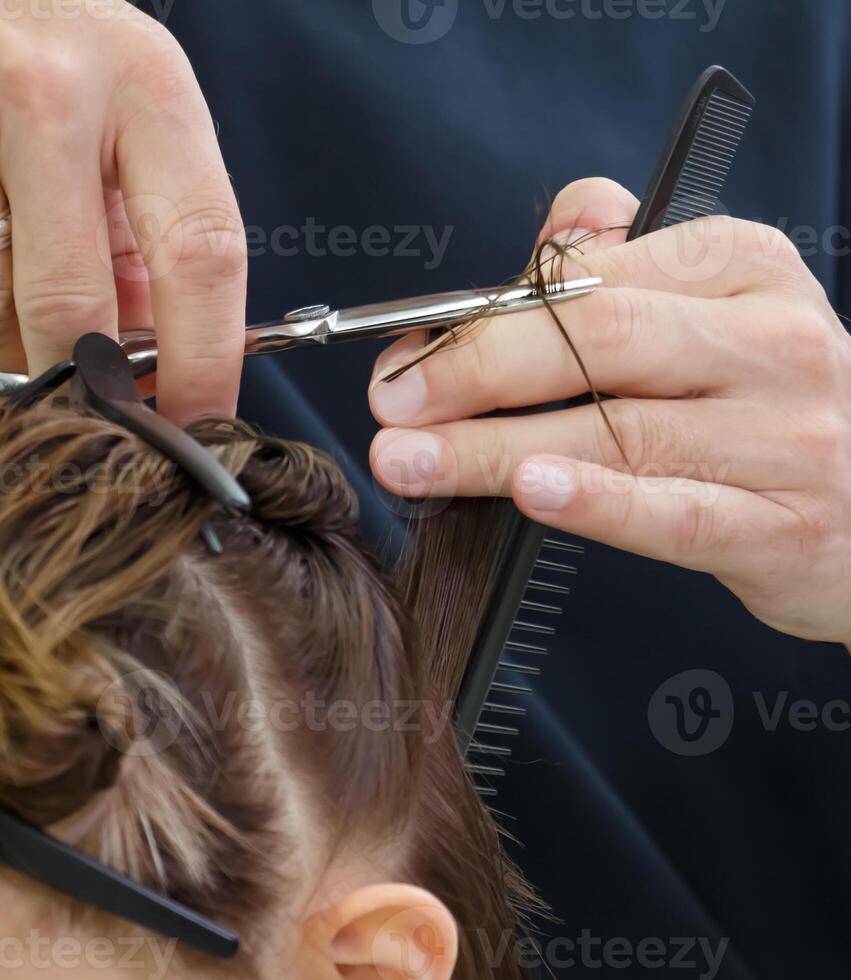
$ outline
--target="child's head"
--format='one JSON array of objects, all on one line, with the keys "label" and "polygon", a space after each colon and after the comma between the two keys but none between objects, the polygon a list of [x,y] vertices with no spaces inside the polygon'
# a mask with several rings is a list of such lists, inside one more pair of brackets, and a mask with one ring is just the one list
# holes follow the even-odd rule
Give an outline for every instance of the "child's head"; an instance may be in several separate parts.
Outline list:
[{"label": "child's head", "polygon": [[[243,953],[225,967],[70,901],[0,868],[0,921],[22,980],[55,974],[37,965],[64,955],[62,976],[114,978],[155,975],[186,978],[223,976],[317,980],[442,980],[516,976],[509,957],[496,966],[487,957],[504,948],[513,925],[509,896],[515,880],[491,823],[464,772],[451,727],[451,704],[435,682],[413,627],[393,588],[357,541],[357,501],[333,462],[305,446],[261,437],[241,424],[205,422],[193,431],[241,481],[254,503],[250,518],[222,514],[170,462],[118,426],[53,402],[25,411],[0,408],[0,804],[140,882],[241,933]],[[211,522],[225,549],[217,558],[204,544],[199,533]]]}]

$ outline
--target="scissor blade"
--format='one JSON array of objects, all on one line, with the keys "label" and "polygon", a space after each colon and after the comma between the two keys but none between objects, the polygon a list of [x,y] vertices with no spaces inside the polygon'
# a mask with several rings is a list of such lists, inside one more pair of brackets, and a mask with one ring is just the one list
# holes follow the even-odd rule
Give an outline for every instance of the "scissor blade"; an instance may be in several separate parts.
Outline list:
[{"label": "scissor blade", "polygon": [[[545,300],[531,285],[443,293],[335,311],[325,309],[326,315],[312,319],[284,319],[246,328],[245,355],[269,353],[294,347],[317,346],[396,335],[431,327],[452,327],[468,322],[478,316],[496,316],[544,306]],[[137,378],[156,370],[157,346],[155,332],[149,329],[121,333],[121,345],[130,358]],[[586,278],[551,284],[547,289],[546,302],[558,303],[594,292],[603,282],[598,278]],[[26,384],[28,380],[25,376],[0,374],[0,395]]]},{"label": "scissor blade", "polygon": [[[543,306],[546,300],[531,286],[526,285],[512,287],[439,294],[395,302],[363,306],[341,311],[336,323],[330,327],[325,343],[330,343],[372,337],[390,336],[419,329],[440,326],[451,326],[468,321],[478,315],[495,316]],[[547,289],[546,301],[555,303],[585,295],[595,290],[603,281],[597,278],[588,278],[554,284]]]}]

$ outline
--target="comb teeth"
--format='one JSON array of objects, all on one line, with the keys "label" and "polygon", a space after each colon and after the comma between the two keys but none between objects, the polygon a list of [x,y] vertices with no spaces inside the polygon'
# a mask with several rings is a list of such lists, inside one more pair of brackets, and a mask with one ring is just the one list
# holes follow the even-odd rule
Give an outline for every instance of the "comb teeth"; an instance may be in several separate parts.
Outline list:
[{"label": "comb teeth", "polygon": [[513,754],[511,748],[473,742],[470,747],[470,751],[482,754],[509,757]]},{"label": "comb teeth", "polygon": [[526,712],[526,708],[514,705],[509,705],[486,701],[483,707],[483,712],[486,713],[509,715],[517,717],[525,716]]},{"label": "comb teeth", "polygon": [[493,798],[499,793],[489,780],[505,775],[505,762],[511,758],[511,749],[500,742],[519,734],[519,729],[507,720],[520,718],[526,714],[526,708],[514,702],[534,692],[523,680],[541,675],[541,659],[550,652],[545,644],[557,631],[546,619],[563,613],[562,607],[535,599],[535,593],[542,592],[560,596],[569,595],[570,588],[554,580],[577,573],[576,566],[553,558],[584,554],[582,545],[546,537],[535,563],[537,576],[530,581],[520,603],[518,616],[513,621],[497,667],[497,672],[468,749],[467,770],[475,777],[476,787],[482,797]]},{"label": "comb teeth", "polygon": [[521,603],[520,609],[541,613],[543,614],[562,615],[562,608],[549,604],[524,599]]},{"label": "comb teeth", "polygon": [[667,227],[710,215],[715,211],[735,156],[753,111],[753,106],[723,92],[717,90],[709,98],[662,224]]},{"label": "comb teeth", "polygon": [[544,635],[554,635],[556,631],[555,627],[543,624],[515,620],[513,628],[517,630]]},{"label": "comb teeth", "polygon": [[571,589],[567,586],[560,585],[537,579],[530,579],[528,586],[529,590],[534,591],[547,592],[562,595],[568,595]]},{"label": "comb teeth", "polygon": [[[519,651],[522,653],[526,653],[546,655],[549,652],[547,648],[539,645],[526,643],[520,641],[508,640],[505,645],[505,651]],[[555,630],[551,630],[550,635],[554,635]]]}]

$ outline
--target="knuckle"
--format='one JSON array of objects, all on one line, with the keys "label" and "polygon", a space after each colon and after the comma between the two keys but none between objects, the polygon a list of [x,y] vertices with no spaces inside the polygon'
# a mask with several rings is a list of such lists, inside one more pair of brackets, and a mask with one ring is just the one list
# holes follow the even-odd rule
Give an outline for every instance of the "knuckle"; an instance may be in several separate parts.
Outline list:
[{"label": "knuckle", "polygon": [[737,241],[734,220],[726,216],[709,216],[673,225],[641,240],[640,247],[662,273],[676,281],[703,281],[723,274],[734,256]]},{"label": "knuckle", "polygon": [[788,303],[777,315],[769,326],[767,335],[771,338],[778,367],[783,367],[796,378],[798,384],[821,391],[834,386],[836,379],[843,372],[840,364],[842,357],[833,328],[819,312],[811,306],[798,309],[789,308]]},{"label": "knuckle", "polygon": [[683,495],[672,499],[678,501],[674,514],[671,531],[672,537],[672,545],[676,555],[685,556],[704,553],[710,551],[717,552],[725,547],[728,542],[722,533],[716,509],[710,507],[693,495]]},{"label": "knuckle", "polygon": [[603,465],[610,466],[617,462],[621,462],[617,447],[609,430],[609,424],[615,432],[627,458],[633,463],[641,458],[639,445],[643,443],[643,425],[635,408],[628,402],[614,401],[607,403],[604,407],[608,420],[608,426],[599,412],[595,413],[595,423],[591,433],[590,459]]},{"label": "knuckle", "polygon": [[179,247],[176,266],[195,278],[200,270],[205,279],[213,281],[242,279],[247,273],[247,244],[245,230],[238,210],[232,201],[207,201],[184,212],[177,220],[178,228],[166,229],[165,240],[177,240]]},{"label": "knuckle", "polygon": [[808,554],[818,553],[830,547],[835,541],[839,523],[837,515],[827,502],[814,496],[801,502],[796,506],[798,543],[802,552]]},{"label": "knuckle", "polygon": [[798,262],[800,258],[797,250],[790,238],[776,226],[747,222],[745,223],[754,234],[755,243],[762,248],[766,256],[781,263],[786,262]]},{"label": "knuckle", "polygon": [[692,229],[699,240],[714,245],[724,245],[730,241],[734,241],[740,244],[749,239],[749,232],[742,229],[749,224],[727,215],[711,215],[704,217],[700,217],[688,223],[684,226],[676,226],[678,230]]},{"label": "knuckle", "polygon": [[456,386],[462,385],[468,389],[480,394],[484,393],[490,386],[495,376],[496,367],[488,336],[492,331],[478,331],[469,344],[465,345],[466,356],[447,359],[452,364],[455,375],[453,380]]},{"label": "knuckle", "polygon": [[747,267],[753,270],[761,280],[785,286],[798,284],[806,268],[796,247],[790,238],[776,226],[733,219],[735,227],[736,258]]},{"label": "knuckle", "polygon": [[511,474],[520,460],[514,458],[514,448],[509,427],[495,422],[481,427],[482,431],[482,437],[475,450],[477,464],[484,469],[495,478],[504,478]]},{"label": "knuckle", "polygon": [[227,372],[241,356],[244,351],[244,337],[232,333],[226,337],[203,342],[199,339],[198,344],[190,342],[182,344],[180,351],[181,377],[187,387],[195,389],[207,389],[220,387],[223,373]]},{"label": "knuckle", "polygon": [[847,466],[851,452],[851,434],[845,421],[838,416],[831,413],[822,415],[815,419],[805,428],[794,436],[794,442],[800,455],[807,465],[813,478],[819,481],[829,480]]},{"label": "knuckle", "polygon": [[[651,414],[637,410],[632,413],[633,419],[633,424],[630,431],[634,440],[634,451],[630,458],[640,460],[643,467],[654,466],[664,451],[667,435],[658,419],[654,418]],[[631,453],[631,447],[627,444],[627,452]]]},{"label": "knuckle", "polygon": [[114,326],[117,316],[115,299],[100,295],[93,290],[66,288],[61,283],[51,287],[42,287],[17,302],[18,315],[23,328],[32,338],[60,342],[74,339],[86,330],[102,330]]},{"label": "knuckle", "polygon": [[195,77],[184,51],[178,41],[164,25],[154,22],[151,28],[145,31],[138,39],[135,57],[132,62],[134,76],[144,81],[146,94],[158,100],[181,100],[196,87]]},{"label": "knuckle", "polygon": [[617,496],[618,504],[617,508],[613,511],[611,520],[617,529],[627,530],[634,525],[636,517],[640,517],[640,510],[643,510],[643,504],[640,485],[635,492],[618,492]]},{"label": "knuckle", "polygon": [[[642,409],[640,405],[627,401],[614,401],[606,404],[606,411],[628,458],[633,464],[641,467],[644,476],[661,475],[667,472],[669,459],[677,460],[682,447],[682,435],[671,420]],[[617,458],[617,450],[607,429],[601,422],[597,427],[597,444],[595,448],[601,459]]]},{"label": "knuckle", "polygon": [[60,46],[43,44],[39,45],[19,40],[9,51],[5,51],[0,67],[0,80],[5,100],[24,113],[30,125],[51,122],[66,122],[70,112],[75,112],[86,77],[82,62]]},{"label": "knuckle", "polygon": [[631,351],[642,332],[642,328],[646,318],[643,303],[637,291],[626,289],[606,289],[597,292],[601,306],[600,314],[596,317],[590,336],[595,349],[601,356],[624,355]]},{"label": "knuckle", "polygon": [[835,338],[833,332],[822,315],[810,305],[794,310],[785,309],[784,314],[777,317],[777,331],[778,353],[787,361],[799,367],[813,380],[822,381],[832,372],[834,366]]},{"label": "knuckle", "polygon": [[140,31],[118,81],[121,92],[121,135],[126,134],[137,127],[146,127],[155,119],[160,130],[174,134],[175,138],[190,137],[198,133],[199,124],[212,130],[212,120],[191,64],[179,43],[163,25],[156,25],[154,30]]}]

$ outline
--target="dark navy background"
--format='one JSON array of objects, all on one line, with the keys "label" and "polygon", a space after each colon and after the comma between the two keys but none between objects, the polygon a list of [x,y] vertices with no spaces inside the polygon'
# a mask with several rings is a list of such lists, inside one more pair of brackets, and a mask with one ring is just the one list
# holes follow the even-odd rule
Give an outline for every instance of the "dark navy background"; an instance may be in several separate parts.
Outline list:
[{"label": "dark navy background", "polygon": [[[760,102],[724,199],[729,212],[794,229],[807,225],[818,237],[851,221],[849,166],[849,5],[847,0],[728,0],[713,31],[703,0],[671,0],[666,18],[627,17],[584,17],[578,0],[574,19],[523,19],[509,0],[500,19],[489,16],[495,0],[464,0],[451,31],[431,44],[404,44],[382,31],[367,0],[176,0],[166,22],[185,46],[211,105],[247,225],[270,235],[279,225],[376,226],[412,225],[454,229],[446,255],[437,268],[426,268],[432,252],[415,257],[276,255],[270,251],[252,258],[249,315],[254,322],[307,303],[351,304],[503,280],[524,266],[551,199],[563,185],[582,176],[609,175],[640,195],[685,92],[708,63],[724,63],[754,91]],[[778,691],[822,706],[836,698],[851,703],[851,664],[843,650],[786,638],[758,624],[715,581],[590,544],[566,607],[566,622],[499,805],[513,816],[510,827],[524,845],[519,857],[564,923],[549,927],[552,935],[578,939],[584,929],[601,940],[687,937],[730,938],[718,977],[839,980],[851,973],[851,732],[797,730],[784,721],[772,732],[760,721],[753,691],[771,706]],[[247,367],[242,412],[265,427],[329,447],[346,466],[363,497],[368,534],[383,541],[394,518],[375,501],[367,468],[367,448],[375,427],[367,411],[366,388],[375,348],[357,346],[256,359]],[[735,724],[724,746],[691,759],[664,748],[647,725],[652,693],[668,678],[692,667],[717,671],[734,692]],[[670,948],[664,968],[575,962],[563,976],[712,977],[702,954],[691,950],[676,963]],[[840,310],[849,313],[849,261],[818,245],[807,259]],[[586,10],[629,10],[629,4],[584,0]]]}]

